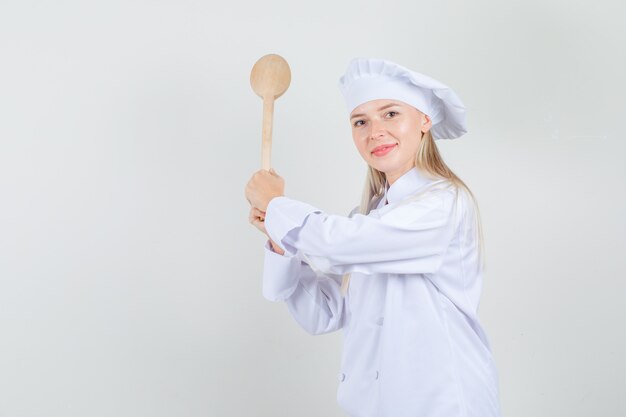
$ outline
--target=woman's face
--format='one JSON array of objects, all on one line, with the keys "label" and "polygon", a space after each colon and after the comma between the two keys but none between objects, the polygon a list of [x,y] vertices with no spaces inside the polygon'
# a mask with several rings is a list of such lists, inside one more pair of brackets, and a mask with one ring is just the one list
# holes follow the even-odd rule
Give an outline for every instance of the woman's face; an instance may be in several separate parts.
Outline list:
[{"label": "woman's face", "polygon": [[[359,105],[351,113],[350,118],[353,140],[362,157],[372,167],[386,174],[387,181],[391,184],[415,165],[415,157],[423,132],[427,132],[432,125],[430,118],[414,107],[398,100],[382,99],[377,99]],[[391,145],[391,147],[379,152],[373,152],[377,147]]]}]

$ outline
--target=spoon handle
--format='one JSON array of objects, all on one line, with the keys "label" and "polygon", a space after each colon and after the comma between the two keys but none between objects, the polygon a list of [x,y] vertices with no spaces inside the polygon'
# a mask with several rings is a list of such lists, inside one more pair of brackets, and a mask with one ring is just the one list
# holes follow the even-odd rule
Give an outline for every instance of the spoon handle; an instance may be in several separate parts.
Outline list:
[{"label": "spoon handle", "polygon": [[263,97],[263,117],[262,140],[262,169],[270,171],[271,163],[271,155],[272,133],[272,127],[274,104],[274,97],[268,95]]}]

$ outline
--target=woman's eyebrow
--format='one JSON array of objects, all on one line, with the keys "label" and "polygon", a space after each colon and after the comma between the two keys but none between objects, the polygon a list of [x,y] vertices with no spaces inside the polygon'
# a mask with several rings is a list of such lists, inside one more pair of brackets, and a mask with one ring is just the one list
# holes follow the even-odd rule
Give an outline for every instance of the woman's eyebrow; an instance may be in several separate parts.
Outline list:
[{"label": "woman's eyebrow", "polygon": [[[399,105],[395,103],[391,103],[381,107],[376,111],[380,111],[393,106],[397,106]],[[353,118],[365,116],[365,114],[355,114],[350,117],[350,119],[354,119]]]}]

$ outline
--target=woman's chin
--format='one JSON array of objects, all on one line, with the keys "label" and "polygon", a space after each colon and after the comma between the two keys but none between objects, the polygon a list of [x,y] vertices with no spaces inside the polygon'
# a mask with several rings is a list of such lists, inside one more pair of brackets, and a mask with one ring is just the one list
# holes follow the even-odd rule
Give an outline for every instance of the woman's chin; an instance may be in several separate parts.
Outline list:
[{"label": "woman's chin", "polygon": [[393,161],[387,161],[383,162],[379,161],[370,161],[369,165],[373,168],[381,172],[385,173],[390,171],[394,171],[395,168],[397,168]]}]

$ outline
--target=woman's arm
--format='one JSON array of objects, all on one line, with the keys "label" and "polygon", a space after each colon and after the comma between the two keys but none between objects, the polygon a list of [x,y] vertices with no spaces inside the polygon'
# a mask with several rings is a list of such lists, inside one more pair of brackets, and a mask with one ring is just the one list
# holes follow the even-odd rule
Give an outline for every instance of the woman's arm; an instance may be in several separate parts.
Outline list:
[{"label": "woman's arm", "polygon": [[285,251],[276,244],[273,240],[269,239],[269,241],[271,245],[270,249],[280,255],[284,255],[285,253]]},{"label": "woman's arm", "polygon": [[381,216],[357,214],[351,217],[328,214],[308,204],[282,196],[273,198],[267,206],[265,225],[268,235],[289,253],[302,253],[302,257],[323,273],[342,275],[349,272],[358,272],[366,274],[385,273],[404,273],[411,274],[435,272],[441,264],[448,246],[452,240],[457,223],[454,215],[457,208],[455,191],[443,190],[431,193],[423,198],[392,208]]},{"label": "woman's arm", "polygon": [[287,252],[282,255],[273,251],[271,247],[271,241],[269,238],[264,245],[263,296],[270,301],[285,301],[292,316],[304,330],[313,335],[328,333],[343,327],[344,321],[344,299],[340,292],[340,283],[330,276],[318,275],[308,265],[295,255]]}]

